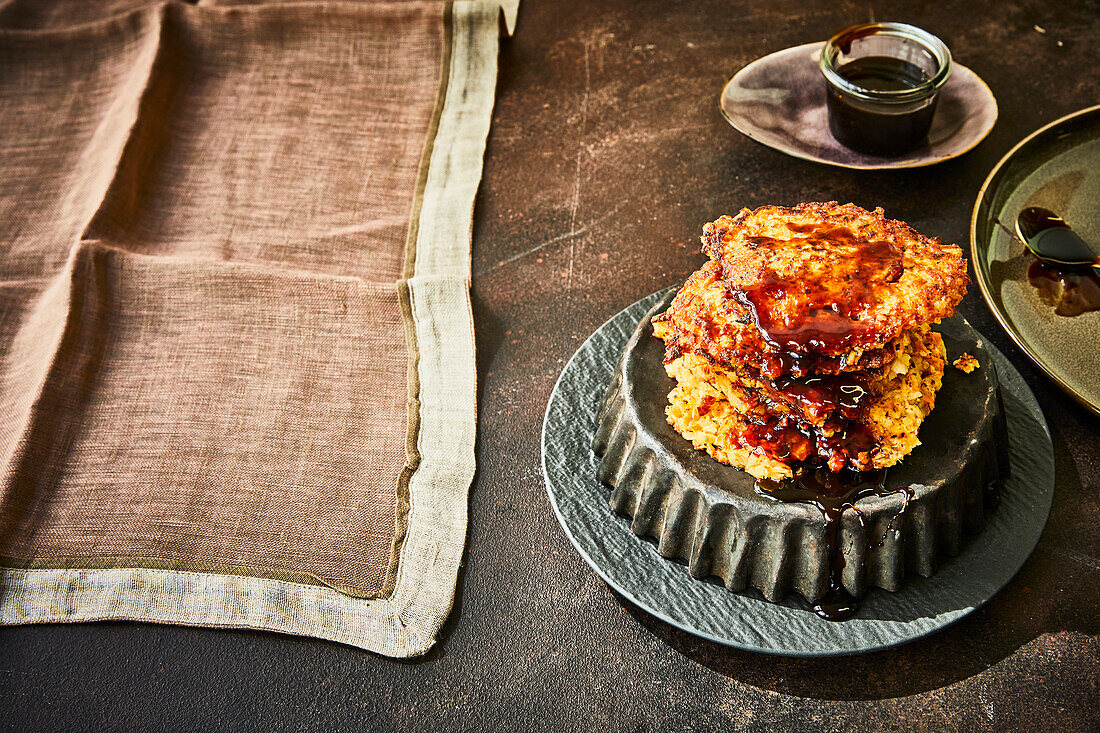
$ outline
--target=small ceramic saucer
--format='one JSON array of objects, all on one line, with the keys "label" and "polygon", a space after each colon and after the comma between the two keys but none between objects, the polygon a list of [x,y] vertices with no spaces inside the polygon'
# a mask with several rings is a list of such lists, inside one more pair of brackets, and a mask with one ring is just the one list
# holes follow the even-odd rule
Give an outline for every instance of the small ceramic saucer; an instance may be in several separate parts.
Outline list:
[{"label": "small ceramic saucer", "polygon": [[856,169],[882,169],[920,167],[934,164],[965,154],[986,137],[997,119],[997,103],[990,89],[974,72],[958,63],[953,64],[951,77],[941,90],[927,143],[911,152],[895,158],[872,156],[848,149],[834,139],[828,128],[824,81],[817,64],[823,43],[818,42],[785,49],[756,60],[737,73],[723,89],[720,102],[721,112],[737,130],[756,141],[792,156],[831,165]]}]

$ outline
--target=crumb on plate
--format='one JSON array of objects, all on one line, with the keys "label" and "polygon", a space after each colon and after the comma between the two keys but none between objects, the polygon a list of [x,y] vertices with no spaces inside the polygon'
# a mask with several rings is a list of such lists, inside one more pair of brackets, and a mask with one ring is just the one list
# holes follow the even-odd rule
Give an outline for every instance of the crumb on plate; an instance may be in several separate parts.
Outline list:
[{"label": "crumb on plate", "polygon": [[976,358],[968,353],[964,353],[951,364],[956,368],[968,374],[979,368],[979,364]]}]

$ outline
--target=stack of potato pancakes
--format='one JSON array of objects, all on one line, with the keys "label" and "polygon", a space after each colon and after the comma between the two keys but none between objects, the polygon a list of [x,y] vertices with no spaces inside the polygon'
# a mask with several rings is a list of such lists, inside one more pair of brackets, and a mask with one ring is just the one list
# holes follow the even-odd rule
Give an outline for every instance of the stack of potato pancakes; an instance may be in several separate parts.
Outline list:
[{"label": "stack of potato pancakes", "polygon": [[676,382],[666,412],[670,424],[699,449],[758,478],[790,478],[794,466],[826,465],[832,471],[881,469],[894,465],[918,445],[917,431],[934,404],[943,376],[945,353],[942,337],[928,327],[953,314],[969,282],[960,248],[918,235],[907,225],[851,204],[805,203],[791,208],[766,206],[707,224],[701,242],[710,260],[691,276],[665,312],[653,318],[654,334],[665,342],[665,369]]}]

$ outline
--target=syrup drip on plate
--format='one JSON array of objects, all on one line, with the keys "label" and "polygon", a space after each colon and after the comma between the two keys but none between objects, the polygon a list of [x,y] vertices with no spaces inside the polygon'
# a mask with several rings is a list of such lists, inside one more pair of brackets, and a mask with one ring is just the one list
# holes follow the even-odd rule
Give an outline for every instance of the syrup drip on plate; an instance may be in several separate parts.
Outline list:
[{"label": "syrup drip on plate", "polygon": [[[883,496],[904,492],[904,500],[901,510],[891,521],[887,533],[903,518],[913,496],[912,488],[907,487],[891,490],[885,488],[886,470],[859,472],[848,470],[836,473],[823,466],[808,465],[795,468],[793,478],[780,481],[759,478],[755,483],[756,492],[775,501],[810,504],[820,510],[825,520],[825,538],[829,563],[829,578],[827,592],[812,608],[817,615],[829,621],[844,621],[853,616],[858,608],[858,601],[843,587],[842,574],[846,564],[845,555],[840,543],[840,534],[843,513],[849,509],[855,509],[862,525],[864,516],[854,506],[859,499],[873,495]],[[867,547],[882,547],[887,539],[885,533],[879,543]]]},{"label": "syrup drip on plate", "polygon": [[[1025,275],[1029,284],[1036,289],[1041,300],[1046,304],[1054,307],[1056,315],[1072,317],[1095,311],[1100,310],[1100,278],[1094,268],[1100,264],[1100,257],[1091,268],[1066,266],[1061,266],[1048,262],[1044,262],[1036,258],[1030,264]],[[1024,256],[1034,257],[1027,245],[1020,240],[1019,234],[997,220],[996,224],[1010,236],[1024,244]],[[1033,223],[1032,227],[1052,226],[1051,222],[1036,219]],[[1064,222],[1058,221],[1064,226]]]},{"label": "syrup drip on plate", "polygon": [[1040,298],[1045,303],[1054,307],[1056,315],[1067,316],[1078,316],[1088,312],[1100,310],[1100,278],[1092,268],[1085,271],[1061,268],[1036,259],[1030,265],[1027,271],[1027,281],[1039,291]]}]

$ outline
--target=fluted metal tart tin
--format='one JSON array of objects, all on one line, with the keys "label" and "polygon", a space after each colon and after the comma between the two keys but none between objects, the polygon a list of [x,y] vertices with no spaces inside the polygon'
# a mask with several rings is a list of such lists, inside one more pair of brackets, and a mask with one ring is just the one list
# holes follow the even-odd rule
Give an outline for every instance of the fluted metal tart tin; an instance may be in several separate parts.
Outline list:
[{"label": "fluted metal tart tin", "polygon": [[[716,463],[673,432],[686,454],[711,463],[709,489],[679,487],[681,496],[653,501],[643,491],[635,501],[598,478],[600,457],[592,450],[602,399],[620,366],[627,345],[646,313],[672,289],[647,297],[610,319],[586,341],[565,367],[549,401],[543,431],[543,465],[551,504],[570,541],[600,576],[621,595],[653,615],[700,637],[748,650],[799,656],[820,656],[865,652],[911,641],[956,621],[980,606],[1011,580],[1035,547],[1049,513],[1053,490],[1053,454],[1048,431],[1036,401],[1014,368],[960,319],[944,327],[950,359],[963,342],[982,347],[968,350],[982,360],[982,368],[968,376],[949,366],[936,407],[921,429],[922,444],[903,464],[915,464],[919,453],[928,453],[926,474],[908,481],[916,486],[914,500],[920,506],[921,487],[956,471],[964,454],[976,456],[960,463],[990,472],[988,440],[957,432],[953,439],[935,440],[929,429],[947,430],[964,420],[974,424],[986,410],[975,411],[972,385],[957,394],[950,384],[983,385],[995,368],[1000,378],[1010,471],[1001,484],[999,506],[987,512],[983,493],[935,492],[936,500],[923,498],[924,512],[937,516],[936,530],[921,541],[898,542],[892,550],[878,548],[884,562],[867,564],[850,579],[866,592],[855,617],[839,623],[818,618],[802,595],[813,595],[819,572],[796,560],[789,547],[810,545],[821,513],[806,505],[804,515],[782,524],[765,512],[747,532],[769,540],[777,525],[786,527],[772,547],[785,548],[760,565],[748,565],[749,546],[738,552],[729,533],[741,530],[728,520],[724,532],[702,531],[705,491],[718,490],[718,474],[735,470]],[[657,475],[643,483],[652,488],[676,484],[664,459],[682,448],[664,449],[660,460],[632,464]],[[874,565],[897,569],[900,564],[910,574],[894,593],[879,588],[901,572],[868,571]],[[654,385],[653,408],[661,426],[670,380]],[[869,499],[866,507],[884,519],[891,515],[888,497]],[[984,529],[975,536],[965,531],[978,515],[975,504],[981,504]],[[904,538],[920,513],[911,501],[908,518],[898,531]],[[888,487],[907,480],[900,467],[887,476]],[[932,577],[921,577],[923,557],[936,568]],[[634,516],[612,509],[611,502],[621,502]],[[809,578],[802,591],[793,579],[798,574]],[[681,509],[669,517],[667,507],[675,502]],[[658,356],[656,373],[666,381]],[[764,592],[783,600],[767,603]],[[955,323],[967,339],[953,332]],[[987,477],[973,474],[982,485]]]},{"label": "fluted metal tart tin", "polygon": [[[642,319],[628,343],[602,404],[592,448],[602,456],[596,476],[611,486],[610,507],[633,518],[631,529],[637,534],[658,539],[661,555],[687,560],[690,573],[697,578],[718,576],[730,590],[758,589],[768,600],[778,601],[794,590],[810,601],[818,601],[828,589],[831,560],[824,514],[811,504],[774,501],[755,490],[751,475],[716,461],[674,431],[665,419],[666,396],[675,385],[663,369],[664,344],[653,336],[649,318],[666,307],[675,293],[666,294]],[[936,326],[944,339],[949,361],[970,352],[981,367],[970,375],[947,366],[934,410],[920,428],[921,446],[885,474],[885,489],[894,493],[864,497],[842,515],[837,548],[845,555],[841,583],[857,599],[871,586],[897,591],[908,572],[931,577],[940,554],[958,555],[965,533],[978,533],[984,524],[986,510],[994,508],[1002,464],[1007,469],[1004,421],[996,369],[980,338],[959,315]]]}]

